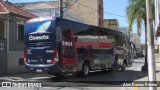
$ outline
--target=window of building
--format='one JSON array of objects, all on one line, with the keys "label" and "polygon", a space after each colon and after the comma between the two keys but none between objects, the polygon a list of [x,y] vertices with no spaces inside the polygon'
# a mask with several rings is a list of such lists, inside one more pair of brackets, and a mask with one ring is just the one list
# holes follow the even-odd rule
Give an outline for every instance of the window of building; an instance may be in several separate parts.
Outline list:
[{"label": "window of building", "polygon": [[22,65],[24,65],[24,58],[19,58],[19,63],[20,67]]},{"label": "window of building", "polygon": [[17,24],[17,40],[20,41],[24,41],[24,24]]}]

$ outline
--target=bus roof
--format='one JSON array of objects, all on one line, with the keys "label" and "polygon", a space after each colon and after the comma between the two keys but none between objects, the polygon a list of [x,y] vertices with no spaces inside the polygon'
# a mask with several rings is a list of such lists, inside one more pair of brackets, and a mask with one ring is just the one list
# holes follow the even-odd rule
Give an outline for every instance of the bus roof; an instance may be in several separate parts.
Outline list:
[{"label": "bus roof", "polygon": [[120,35],[120,33],[123,34],[122,32],[112,29],[106,28],[99,26],[91,25],[87,24],[74,21],[67,19],[56,17],[56,19],[63,20],[76,23],[83,25],[84,25],[96,28],[100,28],[106,30],[108,30],[119,33]]},{"label": "bus roof", "polygon": [[74,21],[71,20],[58,17],[36,17],[38,18],[31,19],[28,21],[26,22],[28,23],[41,21],[50,20],[56,20],[56,22],[63,21],[71,22],[72,23],[76,23],[83,26],[91,27],[99,29],[102,29],[100,30],[107,32],[105,31],[110,32],[111,32],[124,36],[128,38],[129,37],[122,32],[115,30],[107,28],[106,28],[99,26],[91,25],[87,24]]}]

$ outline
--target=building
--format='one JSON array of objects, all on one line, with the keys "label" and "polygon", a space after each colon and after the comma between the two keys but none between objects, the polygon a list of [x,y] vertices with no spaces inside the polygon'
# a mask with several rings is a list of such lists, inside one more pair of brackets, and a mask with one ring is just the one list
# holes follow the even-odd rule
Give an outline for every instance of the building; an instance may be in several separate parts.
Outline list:
[{"label": "building", "polygon": [[24,37],[24,25],[27,20],[33,18],[37,17],[37,16],[30,13],[21,9],[19,9],[15,7],[11,4],[7,3],[3,1],[0,1],[0,75],[3,74],[10,73],[23,72],[25,71],[24,64],[23,55],[24,45],[23,41]]},{"label": "building", "polygon": [[159,0],[155,0],[155,26],[156,32],[155,30],[155,34],[158,38],[160,35],[160,1]]},{"label": "building", "polygon": [[[33,3],[19,3],[15,5],[18,6],[18,7],[23,9],[24,10],[25,10],[31,13],[40,17],[44,17],[49,16],[59,17],[60,15],[59,8],[51,6],[52,5],[47,4],[44,2],[37,2]],[[74,14],[69,11],[67,11],[65,12],[63,17],[67,19],[68,19],[79,22],[84,23],[84,22],[83,18],[80,17]]]},{"label": "building", "polygon": [[119,23],[117,19],[104,19],[104,27],[107,28],[115,30],[119,30]]},{"label": "building", "polygon": [[135,44],[136,48],[136,49],[140,49],[141,48],[140,39],[140,35],[137,33],[132,33],[131,36],[131,41]]},{"label": "building", "polygon": [[[66,8],[69,8],[68,10],[75,14],[80,16],[80,17],[84,18],[85,22],[85,23],[94,25],[99,26],[103,26],[103,0],[64,0],[65,4],[68,4],[64,6],[66,6]],[[70,7],[72,4],[73,6],[71,8]]]},{"label": "building", "polygon": [[160,57],[160,1],[159,0],[155,0],[155,34],[156,38],[155,42],[156,56],[157,54],[159,59]]},{"label": "building", "polygon": [[129,37],[133,36],[132,35],[132,31],[129,32],[128,29],[128,27],[120,27],[119,30],[120,31],[127,35]]},{"label": "building", "polygon": [[[103,0],[62,0],[64,1],[63,4],[64,9],[63,10],[65,15],[68,12],[70,12],[82,18],[86,24],[89,24],[99,26],[103,26]],[[59,8],[59,1],[49,1],[47,2],[42,2],[28,3],[24,3],[20,6],[24,6],[21,8],[25,9],[24,7],[28,6],[26,5],[30,6],[34,6],[36,4],[43,3],[44,3],[56,8]],[[41,9],[43,7],[42,5]],[[32,5],[33,3],[34,5]]]},{"label": "building", "polygon": [[140,42],[140,35],[137,33],[132,33],[131,32],[130,37],[131,35],[130,40],[135,46],[134,48],[135,48],[132,53],[134,54],[132,54],[134,59],[138,58],[139,57],[143,57],[143,48]]}]

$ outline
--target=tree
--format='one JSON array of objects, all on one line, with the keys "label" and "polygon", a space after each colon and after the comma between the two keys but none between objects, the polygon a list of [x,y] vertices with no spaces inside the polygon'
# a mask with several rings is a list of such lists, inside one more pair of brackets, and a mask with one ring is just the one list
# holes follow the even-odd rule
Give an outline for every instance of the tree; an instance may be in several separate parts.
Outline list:
[{"label": "tree", "polygon": [[[142,71],[144,71],[148,70],[147,65],[148,65],[147,62],[147,27],[146,12],[146,0],[129,0],[129,4],[126,9],[126,12],[128,20],[128,31],[131,31],[132,30],[132,26],[135,20],[137,24],[137,31],[140,36],[141,34],[141,27],[142,23],[144,23],[145,31],[145,63],[143,67],[142,66]],[[152,6],[154,6],[154,2],[153,1]],[[153,9],[152,11],[154,11]],[[154,15],[154,12],[153,13]]]}]

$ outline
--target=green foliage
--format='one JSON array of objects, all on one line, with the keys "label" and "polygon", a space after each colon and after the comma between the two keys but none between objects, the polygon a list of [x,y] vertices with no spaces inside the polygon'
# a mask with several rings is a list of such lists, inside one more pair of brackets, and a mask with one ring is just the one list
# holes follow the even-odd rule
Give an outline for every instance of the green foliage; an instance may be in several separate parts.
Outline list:
[{"label": "green foliage", "polygon": [[[140,34],[142,22],[144,22],[145,26],[145,30],[146,28],[146,23],[147,25],[146,20],[146,0],[129,0],[129,4],[126,9],[126,12],[128,20],[128,31],[131,31],[132,30],[132,26],[135,21],[136,21],[137,25],[137,32]],[[154,0],[152,0],[152,5],[153,17],[154,19]]]}]

